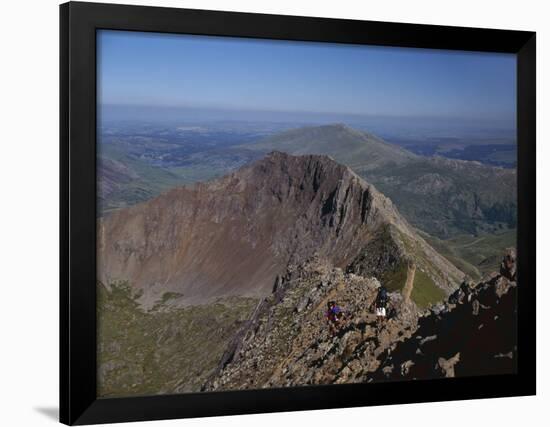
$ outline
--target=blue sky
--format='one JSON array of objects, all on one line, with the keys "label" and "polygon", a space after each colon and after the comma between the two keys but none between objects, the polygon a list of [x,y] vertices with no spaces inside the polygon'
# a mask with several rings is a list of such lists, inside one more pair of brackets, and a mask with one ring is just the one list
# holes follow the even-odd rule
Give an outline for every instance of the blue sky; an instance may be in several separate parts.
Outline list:
[{"label": "blue sky", "polygon": [[98,93],[100,105],[158,106],[250,110],[314,112],[391,116],[424,116],[506,120],[515,119],[515,55],[461,52],[263,40],[108,31],[99,31],[98,36]]}]

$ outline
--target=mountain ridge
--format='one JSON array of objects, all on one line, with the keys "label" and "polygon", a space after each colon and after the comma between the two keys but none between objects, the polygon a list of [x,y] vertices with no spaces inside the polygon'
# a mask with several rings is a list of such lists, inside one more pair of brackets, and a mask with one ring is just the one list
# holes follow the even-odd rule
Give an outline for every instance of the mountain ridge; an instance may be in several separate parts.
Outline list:
[{"label": "mountain ridge", "polygon": [[273,150],[280,150],[292,154],[325,154],[350,167],[364,179],[374,185],[394,202],[403,214],[414,226],[440,238],[461,234],[493,233],[515,228],[517,217],[517,175],[515,170],[482,164],[478,162],[417,155],[365,132],[358,131],[341,124],[300,128],[278,134],[245,146],[250,150],[257,150],[264,153]]},{"label": "mountain ridge", "polygon": [[[428,245],[409,225],[390,200],[347,167],[325,156],[294,156],[279,152],[274,152],[263,159],[216,180],[173,189],[150,201],[111,213],[98,221],[98,279],[105,284],[117,281],[128,281],[143,293],[142,303],[150,305],[166,292],[181,293],[184,304],[195,304],[231,295],[262,297],[270,293],[276,277],[291,263],[299,263],[315,254],[326,257],[333,265],[384,278],[398,280],[400,272],[412,261],[429,276],[429,286],[438,286],[448,295],[464,275]],[[365,261],[364,251],[375,252]]]},{"label": "mountain ridge", "polygon": [[[427,310],[420,310],[401,293],[389,293],[388,318],[379,325],[372,309],[380,284],[376,279],[355,275],[331,268],[322,259],[312,259],[301,265],[290,268],[273,294],[261,301],[229,345],[216,368],[202,386],[202,391],[288,387],[309,385],[376,382],[514,373],[517,368],[517,288],[515,268],[515,252],[512,248],[505,255],[500,271],[478,283],[465,282],[446,300]],[[333,333],[324,319],[325,304],[331,300],[336,301],[344,312],[343,320]]]}]

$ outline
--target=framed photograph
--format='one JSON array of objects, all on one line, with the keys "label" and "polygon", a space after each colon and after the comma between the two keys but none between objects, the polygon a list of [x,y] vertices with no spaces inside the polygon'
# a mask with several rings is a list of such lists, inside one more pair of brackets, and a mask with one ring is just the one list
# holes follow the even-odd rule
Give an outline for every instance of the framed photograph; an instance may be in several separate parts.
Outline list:
[{"label": "framed photograph", "polygon": [[84,424],[528,395],[535,393],[535,33],[531,32],[72,2],[60,6],[60,153],[61,157],[60,414],[63,424]]}]

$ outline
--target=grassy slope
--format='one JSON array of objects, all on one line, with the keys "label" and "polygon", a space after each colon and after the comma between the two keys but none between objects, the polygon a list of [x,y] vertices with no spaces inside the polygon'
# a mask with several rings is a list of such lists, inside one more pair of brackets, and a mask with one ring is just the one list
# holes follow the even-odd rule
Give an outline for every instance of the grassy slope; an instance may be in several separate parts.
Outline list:
[{"label": "grassy slope", "polygon": [[[515,215],[516,203],[514,189],[516,183],[514,174],[507,173],[501,177],[491,168],[463,162],[460,168],[453,169],[443,162],[435,159],[422,158],[418,160],[389,168],[383,168],[361,174],[367,181],[372,183],[395,203],[403,215],[416,227],[441,238],[463,234],[476,234],[486,232],[498,232],[515,226]],[[443,189],[438,189],[437,183],[443,185]],[[483,211],[483,216],[479,216],[480,210]]]},{"label": "grassy slope", "polygon": [[411,298],[420,308],[424,308],[428,307],[436,302],[442,301],[446,296],[445,292],[435,285],[433,281],[426,273],[419,269],[417,269],[415,275],[411,297]]},{"label": "grassy slope", "polygon": [[331,156],[337,161],[353,168],[360,167],[369,169],[390,162],[397,164],[416,159],[416,155],[398,146],[390,144],[372,135],[341,125],[328,125],[316,127],[307,127],[289,130],[266,138],[253,144],[248,144],[242,148],[267,152],[274,150],[281,151],[296,155],[311,154],[322,154]]},{"label": "grassy slope", "polygon": [[[437,269],[430,260],[426,258],[413,241],[399,231],[395,231],[396,235],[403,244],[409,258],[416,266],[416,272],[414,277],[413,288],[411,295],[411,299],[419,308],[425,308],[441,301],[446,297],[445,291],[438,287],[433,279],[430,275],[437,275]],[[391,292],[402,291],[407,281],[408,269],[407,261],[401,261],[393,271],[386,272],[381,279],[382,284]]]},{"label": "grassy slope", "polygon": [[[445,292],[436,285],[429,275],[428,275],[419,268],[417,268],[415,274],[411,296],[411,300],[419,307],[423,309],[443,300],[446,296]],[[395,271],[385,274],[382,280],[382,282],[389,292],[401,291],[406,283],[407,275],[407,266],[402,263]]]},{"label": "grassy slope", "polygon": [[432,247],[463,271],[470,275],[474,279],[478,279],[485,274],[494,271],[498,271],[500,262],[505,249],[509,247],[515,247],[516,243],[516,230],[510,230],[499,234],[491,234],[475,236],[462,235],[445,240],[439,239],[421,232],[422,237],[424,237]]},{"label": "grassy slope", "polygon": [[128,155],[120,149],[111,144],[102,145],[100,156],[121,162],[139,177],[139,178],[122,185],[120,189],[109,196],[103,206],[103,211],[107,212],[111,210],[129,206],[149,199],[175,186],[182,185],[186,182],[184,179],[176,174],[166,169],[152,166],[143,161]]},{"label": "grassy slope", "polygon": [[395,270],[385,273],[381,279],[382,284],[385,286],[388,291],[393,292],[402,290],[406,282],[407,276],[407,267],[404,263],[400,263],[398,267]]},{"label": "grassy slope", "polygon": [[184,308],[170,308],[170,300],[179,296],[172,294],[165,294],[153,310],[146,312],[140,308],[127,285],[120,283],[111,286],[110,292],[104,285],[98,284],[98,362],[99,368],[98,383],[98,395],[102,397],[114,397],[197,391],[208,376],[217,365],[228,343],[244,320],[248,317],[258,301],[248,298],[231,298],[207,305]]}]

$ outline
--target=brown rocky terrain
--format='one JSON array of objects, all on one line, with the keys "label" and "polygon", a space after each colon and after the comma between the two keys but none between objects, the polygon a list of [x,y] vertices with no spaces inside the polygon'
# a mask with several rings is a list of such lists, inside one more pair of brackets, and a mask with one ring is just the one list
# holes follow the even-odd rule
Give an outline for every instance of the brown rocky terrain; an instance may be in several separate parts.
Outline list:
[{"label": "brown rocky terrain", "polygon": [[[399,293],[391,294],[390,310],[394,313],[385,328],[377,330],[373,306],[380,284],[377,279],[358,276],[352,273],[344,273],[340,268],[330,268],[324,260],[314,258],[299,266],[291,266],[279,280],[272,294],[260,302],[252,316],[237,334],[221,359],[218,369],[204,386],[202,390],[239,389],[358,382],[364,382],[370,372],[374,372],[381,363],[377,360],[395,343],[403,340],[414,331],[418,311],[414,303],[404,301]],[[335,300],[345,311],[345,319],[342,327],[335,334],[329,329],[325,316],[327,301]]]},{"label": "brown rocky terrain", "polygon": [[[397,292],[390,294],[387,321],[378,328],[372,307],[380,283],[376,279],[359,276],[330,267],[322,260],[315,258],[299,266],[289,268],[285,275],[280,278],[272,294],[261,301],[252,315],[244,324],[227,349],[217,368],[203,387],[204,391],[340,383],[439,378],[458,376],[483,375],[514,372],[517,355],[515,252],[510,249],[503,262],[500,274],[494,273],[478,284],[465,282],[444,302],[423,312]],[[324,311],[328,300],[335,300],[346,311],[345,320],[336,333],[332,333],[324,318]]]},{"label": "brown rocky terrain", "polygon": [[299,265],[315,255],[325,260],[327,265],[367,277],[376,277],[388,283],[391,290],[399,290],[405,283],[411,264],[416,265],[415,288],[411,297],[422,305],[426,305],[454,290],[464,275],[435,251],[413,230],[398,212],[392,202],[348,168],[325,156],[314,155],[296,156],[275,152],[220,179],[174,189],[147,202],[112,212],[98,221],[98,279],[106,285],[119,281],[126,281],[141,293],[140,303],[149,307],[169,291],[182,296],[176,300],[183,305],[201,304],[232,295],[261,298],[270,296],[276,277],[284,274],[289,265]]}]

